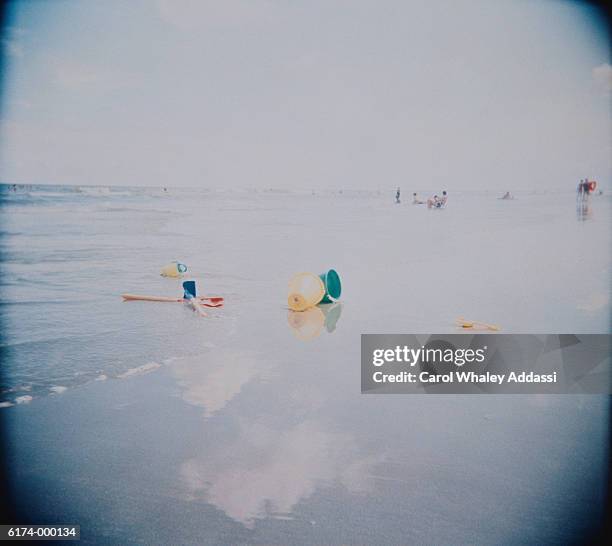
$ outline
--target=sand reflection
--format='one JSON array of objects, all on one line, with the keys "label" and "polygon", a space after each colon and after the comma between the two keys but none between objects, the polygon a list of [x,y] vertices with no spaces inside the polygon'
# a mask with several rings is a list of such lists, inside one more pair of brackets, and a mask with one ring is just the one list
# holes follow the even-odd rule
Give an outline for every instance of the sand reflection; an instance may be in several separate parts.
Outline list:
[{"label": "sand reflection", "polygon": [[178,359],[170,364],[173,373],[182,392],[181,396],[185,402],[204,408],[206,417],[209,417],[225,407],[243,388],[247,384],[259,376],[272,366],[255,360],[252,354],[241,351],[225,351],[217,353],[213,351],[203,356]]},{"label": "sand reflection", "polygon": [[249,527],[253,527],[255,518],[279,514],[289,514],[299,501],[312,495],[318,486],[331,483],[341,484],[352,492],[369,490],[369,480],[366,476],[366,470],[372,461],[357,457],[357,449],[350,435],[326,430],[322,424],[312,420],[307,420],[287,430],[279,430],[260,423],[245,423],[231,441],[216,445],[198,457],[187,460],[181,467],[180,473],[191,499],[203,499],[222,510],[233,519]]}]

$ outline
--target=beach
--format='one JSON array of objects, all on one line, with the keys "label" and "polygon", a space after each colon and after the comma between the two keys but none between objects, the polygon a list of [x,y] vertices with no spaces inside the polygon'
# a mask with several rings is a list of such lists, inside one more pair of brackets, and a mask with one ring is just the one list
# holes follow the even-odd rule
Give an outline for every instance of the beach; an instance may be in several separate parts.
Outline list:
[{"label": "beach", "polygon": [[[503,333],[608,333],[610,329],[610,195],[591,195],[588,208],[577,206],[574,192],[517,192],[514,200],[500,200],[496,192],[451,192],[445,210],[410,204],[407,189],[400,205],[394,203],[394,190],[238,190],[47,186],[1,190],[2,322],[4,330],[0,410],[16,510],[34,523],[80,523],[83,543],[322,544],[471,543],[476,532],[481,543],[569,542],[595,531],[604,513],[609,405],[608,396],[576,395],[491,396],[360,395],[360,335],[367,333],[460,333],[454,319],[464,317],[498,325]],[[305,315],[287,309],[287,283],[293,274],[307,270],[319,275],[333,267],[342,279],[342,301]],[[224,296],[226,305],[200,317],[181,303],[122,302],[121,293],[181,297],[181,280],[161,277],[160,268],[174,260],[187,264],[200,294]]]}]

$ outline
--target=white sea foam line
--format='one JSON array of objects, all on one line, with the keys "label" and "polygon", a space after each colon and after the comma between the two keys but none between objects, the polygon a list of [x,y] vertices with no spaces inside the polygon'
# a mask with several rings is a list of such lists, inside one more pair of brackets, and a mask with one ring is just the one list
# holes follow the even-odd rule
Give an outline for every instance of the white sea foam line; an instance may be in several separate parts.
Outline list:
[{"label": "white sea foam line", "polygon": [[12,402],[6,401],[4,402],[0,402],[0,408],[5,408],[10,407],[14,405]]},{"label": "white sea foam line", "polygon": [[57,394],[61,394],[67,390],[68,390],[68,387],[64,386],[53,386],[49,389],[51,393]]},{"label": "white sea foam line", "polygon": [[23,391],[27,392],[31,391],[32,386],[30,385],[18,385],[18,386],[7,389],[4,392],[6,393]]},{"label": "white sea foam line", "polygon": [[104,374],[100,374],[93,380],[96,381],[104,381],[108,379],[108,376]]},{"label": "white sea foam line", "polygon": [[25,404],[30,403],[33,399],[33,397],[29,395],[23,395],[25,396],[20,396],[15,398],[15,403],[20,404]]},{"label": "white sea foam line", "polygon": [[180,360],[184,357],[173,356],[175,357],[166,358],[168,359],[163,360],[163,364],[166,365],[170,365],[174,363],[175,361]]},{"label": "white sea foam line", "polygon": [[122,379],[133,376],[148,373],[156,369],[160,368],[160,364],[155,362],[151,362],[135,368],[130,369],[123,373],[118,375],[117,378]]}]

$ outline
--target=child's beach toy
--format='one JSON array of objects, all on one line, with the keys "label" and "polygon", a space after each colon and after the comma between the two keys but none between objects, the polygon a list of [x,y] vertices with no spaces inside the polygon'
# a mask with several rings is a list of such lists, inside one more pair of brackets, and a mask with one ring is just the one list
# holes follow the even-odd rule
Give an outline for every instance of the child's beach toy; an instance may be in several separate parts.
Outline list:
[{"label": "child's beach toy", "polygon": [[191,280],[183,282],[184,298],[187,299],[191,299],[196,298],[196,285],[195,281]]},{"label": "child's beach toy", "polygon": [[222,297],[209,297],[197,296],[196,285],[195,281],[192,280],[183,282],[183,297],[177,298],[157,296],[151,296],[127,294],[122,294],[123,301],[144,301],[167,302],[182,302],[188,304],[196,312],[201,316],[208,316],[202,307],[222,307],[224,300]]},{"label": "child's beach toy", "polygon": [[311,273],[304,272],[295,275],[289,282],[289,288],[288,305],[291,310],[296,311],[303,311],[317,305],[324,297],[326,292],[324,283],[319,277]]},{"label": "child's beach toy", "polygon": [[467,320],[463,318],[456,319],[457,326],[465,329],[480,330],[486,330],[499,331],[500,327],[495,325],[484,323],[485,322]]},{"label": "child's beach toy", "polygon": [[325,294],[320,303],[332,303],[339,300],[341,293],[341,283],[339,275],[334,269],[330,269],[327,273],[323,273],[319,276],[324,284],[325,290]]},{"label": "child's beach toy", "polygon": [[188,269],[186,265],[178,262],[172,262],[162,268],[160,275],[166,277],[172,277],[176,278],[184,276],[183,275]]},{"label": "child's beach toy", "polygon": [[201,316],[207,316],[207,314],[202,308],[201,304],[197,298],[196,289],[196,285],[195,281],[192,280],[183,282],[184,298],[191,308]]},{"label": "child's beach toy", "polygon": [[[140,301],[163,302],[171,302],[186,303],[188,300],[182,297],[178,298],[172,297],[129,294],[122,294],[123,301]],[[196,299],[204,305],[208,307],[221,307],[224,303],[224,298],[219,296],[196,296]]]}]

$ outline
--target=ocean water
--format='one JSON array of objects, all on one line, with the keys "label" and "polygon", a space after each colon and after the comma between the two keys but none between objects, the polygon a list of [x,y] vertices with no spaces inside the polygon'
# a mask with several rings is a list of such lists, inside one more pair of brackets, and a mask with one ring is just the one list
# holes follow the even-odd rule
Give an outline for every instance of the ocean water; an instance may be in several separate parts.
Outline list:
[{"label": "ocean water", "polygon": [[[517,194],[513,201],[498,200],[495,193],[453,192],[444,211],[393,202],[394,192],[223,190],[33,186],[12,191],[2,186],[0,212],[2,355],[1,415],[6,419],[14,488],[32,490],[21,502],[42,521],[80,521],[85,542],[149,542],[156,537],[187,543],[401,543],[405,542],[500,543],[575,539],[592,530],[603,513],[608,399],[594,396],[360,396],[360,333],[456,333],[454,320],[460,316],[496,324],[506,333],[607,333],[610,329],[611,196],[592,196],[588,205],[577,206],[574,193]],[[320,272],[334,267],[343,279],[342,303],[298,315],[287,310],[287,281],[294,272]],[[187,264],[201,294],[223,295],[226,305],[202,318],[180,303],[123,302],[120,293],[181,296],[180,280],[160,277],[160,268],[174,259]]]},{"label": "ocean water", "polygon": [[[610,196],[592,196],[588,217],[577,210],[573,194],[521,195],[514,201],[499,201],[493,195],[463,194],[451,197],[447,210],[432,210],[408,204],[394,205],[390,196],[364,192],[342,193],[223,192],[126,188],[38,187],[28,191],[2,192],[2,317],[5,325],[4,352],[7,361],[0,401],[9,401],[21,392],[42,397],[55,387],[73,387],[103,376],[114,377],[140,366],[197,353],[202,342],[210,347],[228,340],[239,318],[253,312],[267,315],[267,335],[273,340],[288,333],[286,305],[287,281],[294,272],[337,269],[343,278],[346,322],[357,332],[452,332],[458,315],[501,325],[503,332],[524,333],[577,332],[608,332],[610,324]],[[202,293],[224,295],[228,305],[202,325],[181,305],[121,302],[120,293],[180,296],[180,282],[158,276],[162,265],[177,259],[189,265],[188,278],[195,278]]]}]

